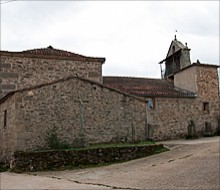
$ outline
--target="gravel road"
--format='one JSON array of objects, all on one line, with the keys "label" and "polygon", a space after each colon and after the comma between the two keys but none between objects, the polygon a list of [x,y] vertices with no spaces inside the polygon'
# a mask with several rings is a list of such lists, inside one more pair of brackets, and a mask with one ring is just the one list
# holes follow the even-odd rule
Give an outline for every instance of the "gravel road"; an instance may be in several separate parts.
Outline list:
[{"label": "gravel road", "polygon": [[18,174],[7,172],[1,173],[0,179],[1,189],[137,189],[135,190],[144,189],[164,189],[174,190],[183,189],[192,190],[196,189],[205,190],[220,190],[220,137],[210,137],[196,140],[181,140],[160,142],[172,149],[170,151],[144,158],[118,164],[94,168],[69,170],[56,172],[40,172],[25,174]]}]

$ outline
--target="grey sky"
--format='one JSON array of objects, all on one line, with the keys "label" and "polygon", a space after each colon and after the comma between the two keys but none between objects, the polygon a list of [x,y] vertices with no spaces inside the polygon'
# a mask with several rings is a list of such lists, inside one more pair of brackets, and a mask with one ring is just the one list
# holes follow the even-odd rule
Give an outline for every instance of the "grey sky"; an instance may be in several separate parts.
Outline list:
[{"label": "grey sky", "polygon": [[183,43],[187,42],[190,49],[191,47],[191,61],[194,62],[198,59],[202,62],[212,64],[219,64],[219,1],[101,1],[16,1],[1,5],[1,50],[20,51],[28,49],[40,48],[44,48],[51,45],[55,48],[69,51],[89,56],[106,57],[106,62],[103,66],[103,75],[133,76],[150,77],[156,78],[160,77],[160,69],[158,62],[165,58],[170,44],[174,37],[176,29],[177,31],[177,39]]}]

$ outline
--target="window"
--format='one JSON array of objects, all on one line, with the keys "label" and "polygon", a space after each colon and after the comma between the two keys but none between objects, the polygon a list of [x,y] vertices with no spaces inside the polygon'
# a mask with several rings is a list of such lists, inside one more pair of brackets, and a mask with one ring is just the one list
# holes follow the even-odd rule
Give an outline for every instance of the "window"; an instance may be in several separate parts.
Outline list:
[{"label": "window", "polygon": [[7,110],[4,110],[4,128],[6,128],[7,124]]},{"label": "window", "polygon": [[147,98],[146,101],[146,105],[148,110],[156,109],[155,108],[155,100],[152,98]]},{"label": "window", "polygon": [[204,102],[203,105],[203,111],[209,111],[209,102]]}]

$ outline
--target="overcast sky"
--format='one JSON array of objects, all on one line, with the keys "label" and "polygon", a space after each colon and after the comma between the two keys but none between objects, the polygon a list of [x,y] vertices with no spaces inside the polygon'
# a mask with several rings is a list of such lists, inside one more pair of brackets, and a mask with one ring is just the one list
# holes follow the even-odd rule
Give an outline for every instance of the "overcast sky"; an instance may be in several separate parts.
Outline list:
[{"label": "overcast sky", "polygon": [[15,1],[8,3],[1,2],[1,50],[16,51],[39,48],[45,48],[50,45],[55,48],[69,51],[87,56],[101,57],[105,57],[106,61],[103,67],[103,75],[160,78],[160,68],[158,62],[165,58],[171,42],[176,34],[178,40],[185,44],[186,41],[191,51],[191,61],[194,62],[198,59],[203,63],[214,64],[219,64],[219,1],[101,1]]}]

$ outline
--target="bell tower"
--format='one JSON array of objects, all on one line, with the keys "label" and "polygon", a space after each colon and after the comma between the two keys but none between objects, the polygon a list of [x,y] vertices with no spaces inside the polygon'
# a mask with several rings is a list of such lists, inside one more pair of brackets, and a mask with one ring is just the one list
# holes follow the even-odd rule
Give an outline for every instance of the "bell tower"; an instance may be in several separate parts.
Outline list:
[{"label": "bell tower", "polygon": [[[173,41],[172,41],[168,51],[167,55],[165,59],[159,62],[159,64],[161,64],[165,63],[165,69],[163,73],[161,69],[161,72],[162,78],[168,79],[172,79],[173,81],[174,75],[175,73],[190,65],[191,65],[190,54],[190,50],[187,46],[187,42],[184,46],[180,41],[178,41],[175,34],[175,37]],[[162,66],[161,67],[162,69]]]}]

